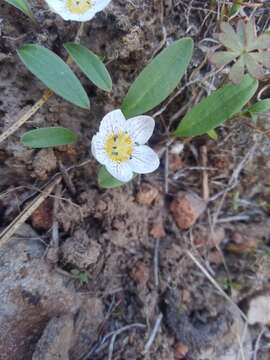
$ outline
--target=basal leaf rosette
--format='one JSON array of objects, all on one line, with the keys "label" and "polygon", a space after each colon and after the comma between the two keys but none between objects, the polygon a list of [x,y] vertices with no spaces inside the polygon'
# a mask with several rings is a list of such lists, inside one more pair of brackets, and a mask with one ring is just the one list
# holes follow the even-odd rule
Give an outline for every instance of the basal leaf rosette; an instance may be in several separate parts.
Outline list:
[{"label": "basal leaf rosette", "polygon": [[218,67],[224,66],[234,61],[234,63],[230,71],[229,78],[235,83],[240,83],[243,78],[246,70],[254,79],[263,80],[265,77],[265,73],[264,68],[270,67],[270,34],[264,33],[258,36],[256,31],[256,27],[253,21],[244,22],[242,19],[237,24],[236,31],[229,23],[223,22],[221,25],[221,32],[219,35],[219,41],[228,51],[217,51],[210,57],[210,61]]}]

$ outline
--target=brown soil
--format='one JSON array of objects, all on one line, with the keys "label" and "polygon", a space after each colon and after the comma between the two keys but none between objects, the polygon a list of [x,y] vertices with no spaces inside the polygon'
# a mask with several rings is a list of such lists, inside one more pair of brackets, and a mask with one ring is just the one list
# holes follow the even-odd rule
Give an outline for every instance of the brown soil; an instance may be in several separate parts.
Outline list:
[{"label": "brown soil", "polygon": [[[203,136],[186,143],[182,152],[176,142],[168,146],[170,133],[186,110],[226,79],[226,74],[204,78],[213,69],[205,59],[211,45],[207,42],[218,29],[217,8],[205,1],[113,0],[109,7],[85,25],[81,42],[106,60],[114,84],[112,93],[108,94],[98,90],[78,73],[91,100],[91,112],[79,109],[54,96],[30,121],[0,146],[0,229],[5,229],[54,175],[60,171],[60,164],[66,168],[73,167],[68,173],[69,181],[63,181],[60,196],[50,196],[0,251],[0,360],[105,359],[138,359],[235,360],[242,355],[251,360],[256,352],[257,360],[269,360],[269,329],[259,337],[263,325],[257,324],[246,327],[237,305],[246,304],[256,291],[268,290],[270,278],[270,234],[269,211],[270,189],[269,139],[255,132],[237,119],[219,128],[218,143]],[[193,60],[182,84],[194,81],[155,118],[157,123],[152,145],[161,155],[161,166],[156,173],[138,178],[122,188],[104,191],[98,188],[96,180],[98,165],[89,153],[89,143],[105,113],[120,106],[130,84],[147,62],[167,44],[184,36],[192,36],[196,45]],[[1,133],[41,97],[44,87],[19,61],[15,50],[25,43],[40,43],[66,58],[62,43],[74,40],[78,24],[65,22],[45,9],[42,1],[32,1],[38,24],[34,25],[23,15],[4,1],[0,0],[0,126]],[[76,146],[45,150],[29,150],[20,144],[20,137],[26,130],[56,124],[71,128],[81,136]],[[261,29],[270,27],[266,7],[254,11]],[[52,226],[59,225],[60,237],[57,247],[52,241]],[[205,269],[200,269],[190,257],[191,252]],[[233,301],[229,302],[218,287],[222,288]],[[267,127],[267,115],[259,120]],[[207,272],[217,284],[212,284],[206,276]],[[154,326],[160,324],[157,333],[153,333]],[[205,184],[210,192],[207,200]],[[154,334],[153,341],[148,347],[150,337]],[[248,314],[248,304],[242,309]],[[57,202],[58,212],[53,211]],[[206,174],[209,180],[203,184]],[[202,160],[206,148],[207,156]],[[152,113],[161,109],[166,102]]]}]

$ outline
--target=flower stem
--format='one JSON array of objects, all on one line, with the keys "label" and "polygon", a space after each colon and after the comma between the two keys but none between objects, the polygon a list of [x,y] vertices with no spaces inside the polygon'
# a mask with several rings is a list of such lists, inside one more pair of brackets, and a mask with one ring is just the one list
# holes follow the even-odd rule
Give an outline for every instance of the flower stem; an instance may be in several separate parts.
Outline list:
[{"label": "flower stem", "polygon": [[[54,93],[50,90],[46,89],[43,94],[43,95],[32,107],[11,126],[5,131],[0,135],[0,144],[16,131],[28,120],[43,106]],[[81,23],[77,32],[74,42],[79,43],[81,37],[83,33],[83,23]],[[68,65],[72,63],[72,58],[69,56],[66,62],[67,62]]]}]

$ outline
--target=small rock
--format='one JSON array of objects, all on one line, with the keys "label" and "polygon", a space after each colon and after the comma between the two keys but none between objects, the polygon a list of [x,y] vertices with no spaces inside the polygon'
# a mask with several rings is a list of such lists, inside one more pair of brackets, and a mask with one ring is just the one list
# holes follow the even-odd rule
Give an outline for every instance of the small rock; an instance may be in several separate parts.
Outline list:
[{"label": "small rock", "polygon": [[141,261],[138,261],[135,265],[131,272],[130,276],[137,284],[143,287],[145,287],[148,281],[149,281],[150,275],[149,267],[147,267],[145,263]]},{"label": "small rock", "polygon": [[174,351],[175,356],[175,360],[179,360],[184,359],[188,352],[188,347],[184,344],[180,342],[178,342],[175,347],[175,353]]},{"label": "small rock", "polygon": [[142,31],[140,27],[138,26],[134,26],[127,35],[124,36],[122,40],[124,46],[121,47],[119,55],[121,59],[128,58],[130,54],[131,53],[140,50],[141,50],[142,46],[142,41],[141,43],[142,35]]},{"label": "small rock", "polygon": [[151,185],[146,183],[143,183],[141,186],[140,191],[137,193],[136,198],[137,202],[142,205],[146,205],[149,206],[155,201],[159,194],[158,190]]},{"label": "small rock", "polygon": [[176,142],[172,145],[172,146],[170,150],[171,154],[179,155],[179,154],[183,152],[184,148],[184,143],[178,141]]},{"label": "small rock", "polygon": [[225,238],[225,230],[221,227],[219,227],[211,231],[206,227],[197,227],[199,228],[194,231],[194,245],[199,248],[202,247],[207,247],[214,248],[220,245]]},{"label": "small rock", "polygon": [[251,235],[251,236],[247,233],[243,233],[236,231],[232,234],[231,242],[226,246],[226,250],[233,253],[237,254],[246,253],[254,251],[257,247],[259,242],[257,238],[256,238]]},{"label": "small rock", "polygon": [[166,235],[166,234],[162,221],[162,219],[160,223],[157,223],[153,225],[151,230],[150,231],[150,235],[156,239],[161,239],[165,237]]},{"label": "small rock", "polygon": [[171,211],[175,221],[179,228],[183,230],[186,230],[192,226],[204,211],[206,207],[206,204],[204,200],[194,193],[184,192],[179,192],[176,197],[172,202],[170,206]]},{"label": "small rock", "polygon": [[35,174],[38,178],[42,180],[46,180],[48,178],[48,174],[52,171],[56,169],[57,165],[57,160],[55,155],[53,149],[43,149],[38,152],[34,158],[33,163],[33,167]]},{"label": "small rock", "polygon": [[73,338],[73,316],[69,315],[65,315],[58,318],[56,317],[51,319],[47,325],[43,333],[36,346],[36,348],[32,358],[32,360],[65,360],[69,358],[69,351],[71,347]]},{"label": "small rock", "polygon": [[101,299],[96,297],[91,297],[89,293],[81,294],[81,296],[83,299],[81,308],[76,317],[74,333],[74,338],[72,344],[72,348],[70,351],[69,357],[64,360],[69,360],[82,359],[82,354],[87,354],[92,347],[94,342],[98,340],[100,332],[100,325],[104,323],[105,319],[104,314],[104,308],[103,303]]},{"label": "small rock", "polygon": [[55,317],[60,317],[65,314],[69,314],[73,316],[78,312],[81,302],[80,298],[71,286],[67,287],[66,282],[66,278],[55,272],[50,271],[50,267],[44,262],[44,253],[45,249],[42,242],[32,239],[38,237],[28,224],[23,224],[19,229],[17,235],[12,238],[0,250],[0,261],[2,265],[0,271],[0,358],[12,360],[27,359],[32,359],[32,355],[34,350],[33,346],[38,340],[50,320]]},{"label": "small rock", "polygon": [[247,311],[248,323],[251,325],[259,324],[266,325],[270,325],[270,290],[266,289],[258,292],[249,298],[247,302],[248,307],[247,305],[248,310]]},{"label": "small rock", "polygon": [[207,257],[208,260],[210,264],[217,265],[219,265],[223,263],[223,260],[221,252],[215,249],[211,251],[210,251]]},{"label": "small rock", "polygon": [[31,217],[31,222],[34,229],[39,230],[48,230],[51,228],[53,219],[52,220],[53,214],[53,208],[52,203],[50,199],[46,199],[38,208],[39,209],[35,210]]},{"label": "small rock", "polygon": [[61,251],[63,258],[65,262],[76,266],[81,269],[86,269],[90,265],[96,263],[99,257],[101,250],[101,245],[96,241],[88,236],[86,232],[80,229],[75,232],[74,235],[66,240],[61,247]]}]

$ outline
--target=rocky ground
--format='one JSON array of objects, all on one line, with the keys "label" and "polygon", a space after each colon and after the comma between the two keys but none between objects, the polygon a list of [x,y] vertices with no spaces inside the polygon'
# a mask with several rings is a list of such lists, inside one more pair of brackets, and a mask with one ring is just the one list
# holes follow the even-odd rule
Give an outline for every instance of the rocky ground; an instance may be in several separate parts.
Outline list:
[{"label": "rocky ground", "polygon": [[[192,360],[270,360],[270,286],[270,224],[269,215],[270,185],[269,138],[256,132],[239,119],[227,123],[219,129],[218,142],[202,136],[182,144],[171,140],[170,133],[187,110],[226,80],[226,72],[217,73],[207,60],[214,35],[218,31],[223,1],[113,0],[109,7],[85,25],[81,42],[105,59],[113,80],[113,91],[109,94],[99,91],[81,76],[91,101],[91,111],[80,110],[55,96],[28,122],[0,146],[0,227],[3,232],[59,173],[62,181],[5,243],[0,241],[0,360],[87,360],[115,359]],[[195,51],[191,65],[175,96],[152,112],[157,124],[152,144],[161,157],[161,166],[156,173],[138,178],[123,188],[104,191],[98,188],[96,180],[98,165],[89,153],[89,143],[105,113],[118,107],[130,84],[147,62],[167,44],[184,36],[191,36],[195,42]],[[16,49],[25,43],[40,43],[66,58],[62,43],[74,39],[79,24],[65,22],[45,9],[43,1],[32,1],[38,24],[34,24],[5,2],[0,0],[0,126],[2,132],[12,124],[42,96],[45,87],[27,71],[16,55]],[[20,136],[28,129],[56,124],[74,129],[81,137],[75,146],[44,150],[30,150],[20,145]],[[253,14],[261,30],[269,28],[269,10],[266,6],[245,8],[247,15]],[[261,126],[269,128],[269,113],[259,119]],[[267,85],[262,97],[269,97]],[[57,238],[53,229],[60,230]]]}]

